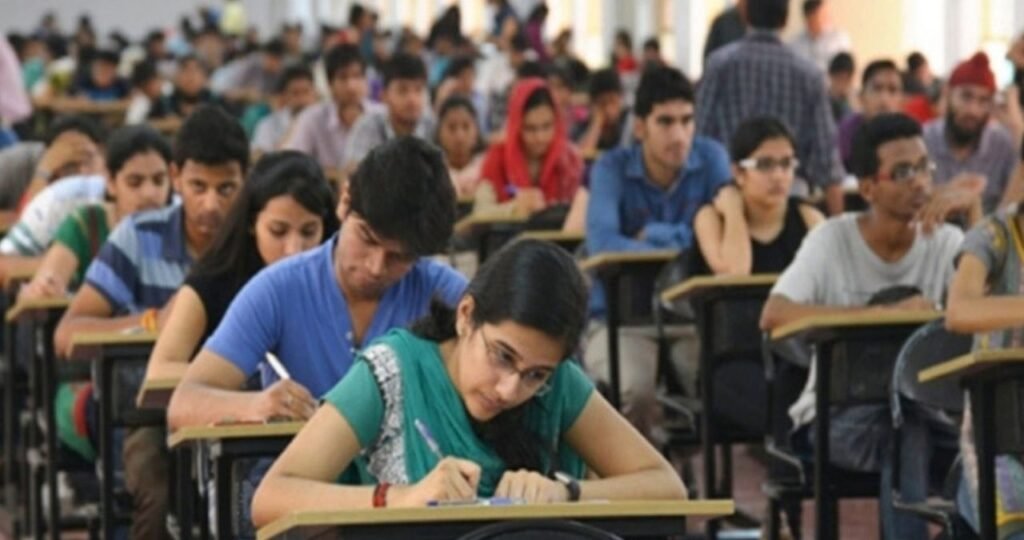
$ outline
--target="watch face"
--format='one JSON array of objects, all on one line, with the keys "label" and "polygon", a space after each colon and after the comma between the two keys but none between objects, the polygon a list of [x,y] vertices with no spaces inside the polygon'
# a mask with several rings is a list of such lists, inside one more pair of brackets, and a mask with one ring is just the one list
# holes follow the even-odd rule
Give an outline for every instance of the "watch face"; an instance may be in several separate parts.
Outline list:
[{"label": "watch face", "polygon": [[568,484],[573,481],[572,477],[565,473],[560,471],[554,472],[554,477],[557,481]]}]

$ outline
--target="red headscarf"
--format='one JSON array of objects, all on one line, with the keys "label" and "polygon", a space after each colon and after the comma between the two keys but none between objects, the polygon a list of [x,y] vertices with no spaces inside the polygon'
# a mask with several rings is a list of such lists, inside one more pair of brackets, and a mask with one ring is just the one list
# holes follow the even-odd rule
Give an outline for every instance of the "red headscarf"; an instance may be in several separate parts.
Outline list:
[{"label": "red headscarf", "polygon": [[528,162],[523,146],[520,134],[525,113],[525,104],[532,94],[541,89],[550,91],[543,79],[529,78],[516,83],[509,99],[505,140],[492,145],[488,150],[482,169],[482,176],[490,181],[500,202],[508,200],[512,195],[511,185],[517,188],[540,187],[546,202],[550,204],[570,202],[581,181],[584,163],[578,152],[568,139],[565,122],[560,111],[555,108],[555,134],[543,159],[538,182],[534,182],[529,173]]}]

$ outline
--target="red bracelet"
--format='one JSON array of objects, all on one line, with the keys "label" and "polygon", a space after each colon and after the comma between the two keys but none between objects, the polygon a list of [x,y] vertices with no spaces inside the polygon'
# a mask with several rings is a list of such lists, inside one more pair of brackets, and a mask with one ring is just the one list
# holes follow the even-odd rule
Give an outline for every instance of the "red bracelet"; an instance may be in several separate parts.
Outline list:
[{"label": "red bracelet", "polygon": [[374,490],[372,503],[374,508],[383,508],[387,506],[387,500],[386,496],[391,484],[384,482],[377,485]]}]

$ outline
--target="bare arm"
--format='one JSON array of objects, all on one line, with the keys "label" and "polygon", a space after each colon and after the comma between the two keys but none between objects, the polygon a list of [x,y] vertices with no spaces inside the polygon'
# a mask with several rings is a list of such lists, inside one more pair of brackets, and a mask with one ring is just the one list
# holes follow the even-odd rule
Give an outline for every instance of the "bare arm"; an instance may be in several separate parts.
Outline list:
[{"label": "bare arm", "polygon": [[825,187],[825,193],[826,205],[829,215],[832,216],[838,215],[843,213],[845,204],[844,195],[842,184],[837,182],[838,183],[831,184]]},{"label": "bare arm", "polygon": [[712,272],[717,275],[749,275],[752,268],[752,254],[748,229],[742,213],[728,212],[724,215],[711,205],[707,205],[698,212],[694,222],[694,230],[700,251]]},{"label": "bare arm", "polygon": [[242,422],[250,421],[261,422],[276,418],[309,419],[315,411],[316,402],[306,389],[292,380],[282,380],[260,392],[241,390],[245,382],[245,374],[233,363],[208,349],[203,349],[189,366],[170,400],[167,413],[167,425],[172,431],[184,426],[205,425],[227,421]]},{"label": "bare arm", "polygon": [[90,332],[119,331],[140,326],[141,322],[141,314],[136,314],[117,317],[112,317],[113,309],[105,297],[89,284],[83,284],[72,301],[57,327],[54,335],[55,347],[59,355],[65,357],[69,356],[71,351],[71,339],[74,334],[80,332]]},{"label": "bare arm", "polygon": [[194,289],[185,285],[177,293],[172,307],[151,354],[147,366],[146,379],[181,374],[191,359],[192,353],[198,345],[207,324],[205,308]]},{"label": "bare arm", "polygon": [[586,188],[581,186],[576,192],[565,220],[562,229],[565,232],[572,232],[585,233],[586,223],[586,213],[589,197],[589,193]]},{"label": "bare arm", "polygon": [[1004,208],[1012,204],[1020,202],[1024,199],[1024,160],[1016,168],[1008,183],[1002,199],[998,208]]},{"label": "bare arm", "polygon": [[19,293],[19,299],[28,299],[60,296],[65,294],[74,273],[78,268],[79,262],[74,252],[59,242],[55,242],[47,251],[42,260],[32,279]]},{"label": "bare arm", "polygon": [[808,204],[799,204],[799,211],[808,231],[824,222],[826,218],[818,209]]},{"label": "bare arm", "polygon": [[986,278],[988,271],[984,264],[976,256],[966,253],[961,256],[958,267],[949,289],[946,323],[947,328],[955,332],[968,333],[985,332],[1024,325],[1024,296],[1017,295],[1009,296],[986,296]]},{"label": "bare arm", "polygon": [[687,497],[687,489],[668,461],[595,391],[591,395],[579,417],[566,434],[566,441],[597,475],[600,479],[580,481],[581,499],[683,499]]},{"label": "bare arm", "polygon": [[761,315],[760,326],[762,330],[769,331],[797,320],[809,317],[842,314],[850,314],[865,311],[872,311],[878,308],[816,305],[795,302],[782,295],[772,294],[766,302]]}]

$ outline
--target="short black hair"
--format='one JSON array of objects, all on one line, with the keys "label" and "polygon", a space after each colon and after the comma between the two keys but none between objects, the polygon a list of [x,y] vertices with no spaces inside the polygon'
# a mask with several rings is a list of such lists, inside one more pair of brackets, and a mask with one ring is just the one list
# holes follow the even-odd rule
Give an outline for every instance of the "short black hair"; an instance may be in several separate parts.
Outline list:
[{"label": "short black hair", "polygon": [[791,131],[777,118],[770,116],[757,116],[746,119],[737,127],[731,139],[729,148],[731,160],[736,163],[748,158],[766,141],[781,138],[786,139],[795,150],[797,145]]},{"label": "short black hair", "polygon": [[179,70],[185,67],[186,64],[195,62],[204,72],[209,73],[207,66],[203,60],[200,57],[193,53],[189,53],[178,58],[177,63],[177,69]]},{"label": "short black hair", "polygon": [[475,63],[473,57],[466,55],[459,55],[452,59],[445,71],[445,78],[452,78],[457,77],[467,70],[475,69]]},{"label": "short black hair", "polygon": [[643,118],[650,114],[655,105],[674,100],[682,100],[689,103],[694,103],[694,92],[692,84],[680,70],[666,66],[657,66],[644,71],[635,95],[634,112],[638,117]]},{"label": "short black hair", "polygon": [[244,173],[247,168],[249,160],[249,143],[241,124],[218,105],[204,104],[196,108],[183,123],[177,134],[174,151],[175,164],[180,168],[189,160],[207,165],[218,165],[236,161]]},{"label": "short black hair", "polygon": [[100,49],[96,50],[92,58],[92,62],[104,62],[112,64],[116,66],[120,61],[120,56],[117,51],[109,49]]},{"label": "short black hair", "polygon": [[279,58],[284,56],[286,52],[284,44],[282,40],[278,38],[275,38],[268,41],[261,47],[261,51],[265,54]]},{"label": "short black hair", "polygon": [[913,72],[917,70],[926,64],[927,64],[927,60],[925,56],[921,53],[917,51],[914,51],[907,56],[906,60],[908,71]]},{"label": "short black hair", "polygon": [[775,30],[784,27],[788,18],[789,8],[789,4],[788,0],[748,0],[746,9],[748,25],[754,28]]},{"label": "short black hair", "polygon": [[456,196],[442,154],[437,147],[416,137],[402,136],[390,140],[372,150],[360,163],[348,183],[351,210],[365,220],[375,233],[402,244],[403,249],[416,256],[422,256],[443,252],[453,231],[456,214]]},{"label": "short black hair", "polygon": [[103,144],[105,135],[98,124],[93,120],[86,116],[72,115],[58,117],[49,127],[44,138],[44,142],[47,147],[51,145],[59,136],[66,132],[72,131],[82,134],[98,145]]},{"label": "short black hair", "polygon": [[144,124],[121,127],[111,134],[106,147],[106,164],[111,177],[116,176],[123,167],[126,162],[136,155],[148,152],[156,152],[167,163],[171,162],[172,151],[169,142],[158,132],[153,128]]},{"label": "short black hair", "polygon": [[616,43],[621,42],[625,46],[630,49],[632,49],[633,42],[632,37],[629,31],[624,28],[620,28],[615,32],[614,39]]},{"label": "short black hair", "polygon": [[592,101],[601,95],[608,93],[623,94],[623,88],[622,83],[617,71],[611,67],[593,72],[591,75],[588,87],[588,95]]},{"label": "short black hair", "polygon": [[358,2],[352,4],[349,11],[348,22],[349,26],[357,26],[360,20],[365,13],[367,9]]},{"label": "short black hair", "polygon": [[157,42],[165,41],[166,38],[162,30],[155,29],[148,32],[144,40],[144,43],[147,48],[151,45]]},{"label": "short black hair", "polygon": [[828,68],[828,75],[834,75],[847,74],[852,76],[855,70],[855,64],[853,56],[848,52],[844,51],[835,55],[830,61]]},{"label": "short black hair", "polygon": [[892,71],[899,75],[899,69],[893,61],[888,59],[881,59],[870,62],[865,68],[862,74],[861,81],[862,88],[865,88],[873,77],[879,73],[885,71]]},{"label": "short black hair", "polygon": [[821,8],[823,4],[823,0],[804,0],[802,7],[803,14],[806,18],[812,15]]},{"label": "short black hair", "polygon": [[325,75],[327,76],[328,81],[332,80],[338,72],[353,64],[358,64],[361,70],[365,72],[366,63],[361,54],[358,47],[353,44],[341,44],[335,46],[328,50],[324,58]]},{"label": "short black hair", "polygon": [[151,61],[145,60],[136,64],[133,69],[131,75],[131,84],[135,87],[141,87],[150,81],[159,77],[155,63]]},{"label": "short black hair", "polygon": [[651,50],[656,52],[660,52],[660,43],[657,37],[653,36],[648,38],[643,42],[642,49],[645,51]]},{"label": "short black hair", "polygon": [[383,66],[383,83],[385,87],[389,86],[393,81],[400,80],[417,80],[426,81],[427,77],[427,73],[425,65],[422,59],[416,56],[402,52],[398,52]]},{"label": "short black hair", "polygon": [[525,36],[520,32],[515,34],[512,38],[510,42],[510,46],[512,51],[517,52],[524,52],[529,49],[529,45],[527,40]]},{"label": "short black hair", "polygon": [[298,80],[307,80],[312,82],[314,79],[312,72],[307,66],[298,64],[289,66],[283,70],[277,81],[276,90],[279,93],[283,93],[291,82]]},{"label": "short black hair", "polygon": [[548,75],[548,71],[540,63],[532,61],[526,61],[517,70],[516,75],[516,79],[537,78],[546,79]]},{"label": "short black hair", "polygon": [[879,165],[878,148],[884,144],[891,141],[910,138],[922,137],[922,130],[920,124],[909,116],[901,113],[888,113],[879,115],[864,123],[857,131],[853,139],[852,152],[850,163],[852,172],[859,180],[873,176],[877,173]]}]

